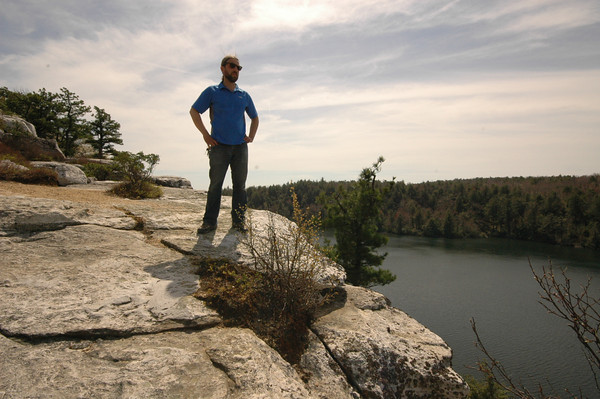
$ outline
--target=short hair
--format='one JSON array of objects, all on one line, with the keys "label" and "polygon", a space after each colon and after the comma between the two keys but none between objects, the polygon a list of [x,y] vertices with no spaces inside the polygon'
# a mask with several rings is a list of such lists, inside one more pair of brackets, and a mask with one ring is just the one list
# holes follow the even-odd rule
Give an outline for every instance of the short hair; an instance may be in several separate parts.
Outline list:
[{"label": "short hair", "polygon": [[226,66],[227,63],[232,59],[234,59],[238,61],[239,64],[239,59],[234,55],[226,55],[222,60],[221,65],[222,67]]}]

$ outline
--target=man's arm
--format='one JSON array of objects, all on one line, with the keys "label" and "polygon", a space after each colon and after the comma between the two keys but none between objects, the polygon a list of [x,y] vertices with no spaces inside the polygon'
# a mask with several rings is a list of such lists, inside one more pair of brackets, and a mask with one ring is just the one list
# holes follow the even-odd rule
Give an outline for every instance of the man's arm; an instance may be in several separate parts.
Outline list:
[{"label": "man's arm", "polygon": [[259,124],[259,120],[258,116],[252,119],[251,118],[251,123],[248,136],[247,135],[244,139],[246,143],[252,143],[256,134]]},{"label": "man's arm", "polygon": [[210,134],[206,128],[202,120],[200,113],[195,109],[191,106],[190,113],[191,117],[196,127],[202,134],[204,140],[209,147],[212,147],[218,145],[218,142],[213,138],[212,138]]}]

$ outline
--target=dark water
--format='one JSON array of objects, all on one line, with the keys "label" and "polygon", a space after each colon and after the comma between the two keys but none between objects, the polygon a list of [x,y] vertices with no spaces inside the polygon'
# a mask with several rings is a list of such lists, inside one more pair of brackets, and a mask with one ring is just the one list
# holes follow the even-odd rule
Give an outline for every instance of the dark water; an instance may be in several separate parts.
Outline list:
[{"label": "dark water", "polygon": [[383,266],[397,275],[396,281],[389,285],[373,289],[388,296],[394,306],[406,312],[444,339],[454,351],[453,366],[461,375],[470,374],[480,378],[480,374],[471,368],[485,356],[474,346],[475,336],[470,325],[470,319],[475,318],[480,336],[490,351],[514,377],[535,392],[538,383],[543,384],[546,393],[554,392],[566,398],[564,387],[577,394],[581,388],[584,397],[599,398],[589,367],[577,340],[565,322],[550,314],[538,303],[540,290],[529,268],[529,257],[535,269],[539,270],[551,260],[555,268],[566,266],[568,275],[574,282],[585,282],[588,276],[593,276],[591,293],[597,298],[600,287],[600,251],[594,251],[507,240],[450,240],[392,236],[384,250],[389,253]]}]

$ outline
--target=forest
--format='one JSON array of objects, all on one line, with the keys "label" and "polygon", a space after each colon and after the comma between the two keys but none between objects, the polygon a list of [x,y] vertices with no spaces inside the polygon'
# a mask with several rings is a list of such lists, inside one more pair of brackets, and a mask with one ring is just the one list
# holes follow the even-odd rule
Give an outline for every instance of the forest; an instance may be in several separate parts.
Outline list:
[{"label": "forest", "polygon": [[[391,185],[384,202],[378,223],[381,232],[400,235],[453,238],[477,238],[498,237],[541,242],[569,246],[600,249],[600,174],[588,176],[523,177],[459,179],[448,181],[439,181],[411,184],[402,182],[376,182],[382,185]],[[340,186],[350,186],[352,182],[301,181],[281,185],[248,187],[248,204],[250,208],[268,210],[290,217],[292,213],[290,190],[294,189],[301,207],[309,210],[312,215],[321,215],[322,220],[326,221],[325,209],[322,198],[332,194]]]}]

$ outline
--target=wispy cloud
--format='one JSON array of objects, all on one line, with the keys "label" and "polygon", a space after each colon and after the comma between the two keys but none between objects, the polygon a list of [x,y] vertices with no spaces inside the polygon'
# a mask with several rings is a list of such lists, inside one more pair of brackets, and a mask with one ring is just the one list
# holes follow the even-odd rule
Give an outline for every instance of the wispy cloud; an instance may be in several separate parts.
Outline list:
[{"label": "wispy cloud", "polygon": [[158,153],[162,158],[157,171],[191,178],[196,188],[206,188],[207,172],[204,143],[190,121],[187,110],[203,88],[220,80],[219,61],[226,53],[236,52],[245,66],[239,84],[251,93],[262,117],[257,141],[252,146],[249,184],[279,183],[302,178],[351,179],[380,155],[385,155],[384,175],[411,181],[480,176],[550,174],[582,174],[599,172],[600,126],[600,51],[595,42],[600,32],[600,7],[595,0],[446,1],[434,0],[381,0],[374,4],[358,0],[289,1],[285,0],[197,1],[51,1],[5,0],[0,11],[0,85],[25,90],[70,88],[89,104],[105,108],[121,125],[126,150]]}]

